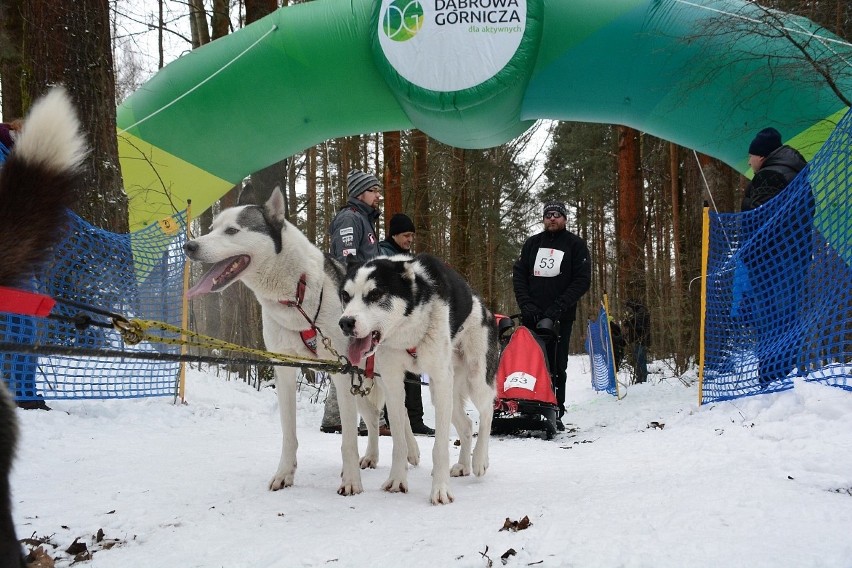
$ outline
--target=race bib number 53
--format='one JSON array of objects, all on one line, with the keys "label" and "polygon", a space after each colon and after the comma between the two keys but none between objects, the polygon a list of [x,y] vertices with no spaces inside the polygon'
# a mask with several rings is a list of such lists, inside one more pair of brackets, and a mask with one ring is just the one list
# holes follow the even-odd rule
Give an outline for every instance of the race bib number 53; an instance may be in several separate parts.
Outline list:
[{"label": "race bib number 53", "polygon": [[559,275],[562,261],[564,256],[564,252],[556,249],[548,248],[540,248],[535,259],[534,276],[541,277],[555,277]]},{"label": "race bib number 53", "polygon": [[516,371],[507,376],[504,382],[504,390],[508,390],[511,388],[522,388],[530,391],[534,391],[537,380],[536,377],[522,371]]}]

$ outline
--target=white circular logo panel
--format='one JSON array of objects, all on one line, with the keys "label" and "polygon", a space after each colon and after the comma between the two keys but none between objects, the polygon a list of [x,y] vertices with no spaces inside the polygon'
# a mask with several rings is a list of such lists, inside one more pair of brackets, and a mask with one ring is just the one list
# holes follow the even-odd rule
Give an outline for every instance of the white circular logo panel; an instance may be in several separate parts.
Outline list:
[{"label": "white circular logo panel", "polygon": [[474,87],[498,74],[514,56],[524,35],[527,11],[526,0],[382,0],[377,32],[384,56],[400,76],[418,87],[441,92],[457,91]]}]

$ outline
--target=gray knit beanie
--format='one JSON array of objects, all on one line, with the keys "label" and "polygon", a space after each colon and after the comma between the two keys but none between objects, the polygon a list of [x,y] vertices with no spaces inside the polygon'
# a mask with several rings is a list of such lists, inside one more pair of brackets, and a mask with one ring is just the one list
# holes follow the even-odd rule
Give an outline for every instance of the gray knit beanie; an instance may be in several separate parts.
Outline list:
[{"label": "gray knit beanie", "polygon": [[563,217],[567,217],[567,208],[563,202],[555,201],[550,201],[545,203],[543,209],[543,216],[549,212],[554,211],[560,213]]},{"label": "gray knit beanie", "polygon": [[351,197],[357,197],[369,189],[376,186],[381,186],[378,180],[375,176],[363,172],[357,169],[352,169],[348,174],[347,181],[348,195]]}]

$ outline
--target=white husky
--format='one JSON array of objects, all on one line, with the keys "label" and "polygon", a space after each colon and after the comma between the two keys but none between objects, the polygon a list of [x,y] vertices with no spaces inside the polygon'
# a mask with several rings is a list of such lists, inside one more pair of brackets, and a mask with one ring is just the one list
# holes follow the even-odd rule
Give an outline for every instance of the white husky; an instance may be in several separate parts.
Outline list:
[{"label": "white husky", "polygon": [[[214,219],[209,233],[185,244],[185,252],[190,260],[216,264],[189,292],[190,297],[223,289],[239,279],[254,293],[262,308],[263,333],[267,351],[309,358],[337,359],[316,337],[310,339],[312,324],[331,340],[332,347],[340,353],[345,352],[347,343],[337,323],[342,311],[338,289],[344,276],[343,266],[330,256],[321,252],[294,226],[285,220],[284,198],[277,188],[264,206],[246,205],[226,209]],[[350,394],[351,378],[345,375],[333,374],[332,379],[337,389],[342,429],[342,478],[338,494],[353,495],[363,491],[358,460],[356,401],[368,427],[368,447],[360,466],[374,468],[378,461],[378,409],[383,404],[379,389],[374,389],[368,401]],[[297,368],[275,366],[276,382],[283,438],[280,462],[269,486],[272,491],[293,485],[296,466],[296,387],[298,372]],[[416,465],[419,460],[419,450],[409,425],[404,435],[405,453],[409,462]]]},{"label": "white husky", "polygon": [[[449,476],[484,475],[489,465],[488,448],[495,392],[494,375],[497,365],[498,343],[495,319],[461,276],[434,257],[422,254],[413,258],[402,255],[372,260],[350,271],[342,287],[341,298],[345,308],[339,326],[350,339],[349,359],[356,364],[364,357],[376,353],[376,368],[384,387],[394,446],[391,473],[383,487],[389,491],[408,491],[408,486],[403,441],[397,425],[405,422],[403,381],[404,371],[429,374],[431,394],[436,413],[431,501],[435,504],[452,502],[454,498],[449,486]],[[449,428],[451,420],[461,440],[459,462],[449,469]],[[472,422],[465,412],[465,403],[470,398],[479,413],[478,437],[471,465]]]}]

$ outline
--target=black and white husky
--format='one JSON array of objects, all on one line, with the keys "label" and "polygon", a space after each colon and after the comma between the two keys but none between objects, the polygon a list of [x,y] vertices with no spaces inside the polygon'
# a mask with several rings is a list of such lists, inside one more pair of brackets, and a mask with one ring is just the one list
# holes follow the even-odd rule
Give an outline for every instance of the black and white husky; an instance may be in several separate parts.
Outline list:
[{"label": "black and white husky", "polygon": [[[349,358],[354,363],[375,353],[375,366],[384,388],[394,445],[391,473],[383,487],[392,492],[408,490],[404,445],[397,425],[405,422],[403,372],[428,373],[431,396],[436,411],[431,500],[435,504],[452,502],[454,498],[449,486],[449,476],[484,475],[489,465],[488,448],[495,394],[494,375],[497,367],[498,343],[495,319],[461,276],[436,257],[422,254],[412,258],[404,255],[375,259],[349,271],[341,289],[341,299],[344,309],[339,326],[350,339]],[[461,440],[459,460],[451,469],[449,465],[449,429],[451,420]],[[466,400],[471,400],[479,413],[478,437],[471,464],[472,423],[465,411]]]},{"label": "black and white husky", "polygon": [[[339,295],[339,287],[344,277],[344,266],[317,248],[294,226],[286,221],[283,195],[277,188],[264,206],[246,205],[226,209],[214,218],[209,233],[187,243],[184,250],[190,260],[216,264],[189,292],[190,296],[220,291],[239,279],[254,293],[262,309],[263,335],[267,351],[308,358],[337,359],[317,337],[309,338],[311,327],[316,326],[331,342],[333,349],[342,354],[346,352],[347,341],[337,324],[342,311]],[[343,438],[342,443],[343,469],[339,495],[353,495],[363,491],[359,467],[376,467],[378,460],[378,409],[383,405],[380,390],[374,388],[368,400],[350,394],[351,379],[348,375],[332,374],[337,389]],[[296,391],[298,368],[275,366],[275,372],[283,439],[280,462],[269,486],[273,491],[293,485],[296,466]],[[368,428],[368,446],[363,459],[358,460],[356,398],[358,407]],[[419,463],[419,449],[408,424],[405,434],[406,447],[403,453],[411,464]]]},{"label": "black and white husky", "polygon": [[[5,163],[0,166],[0,244],[4,258],[0,266],[0,285],[14,287],[28,280],[41,263],[49,257],[52,246],[61,238],[67,207],[74,202],[76,189],[80,181],[80,166],[86,154],[86,147],[76,112],[63,88],[57,86],[34,104],[13,149]],[[14,406],[4,380],[0,380],[0,437],[0,566],[24,566],[21,547],[16,537],[11,511],[11,499],[8,475],[11,468],[18,434]]]}]

